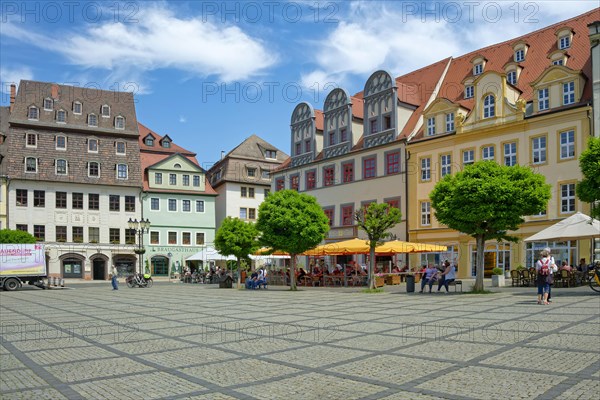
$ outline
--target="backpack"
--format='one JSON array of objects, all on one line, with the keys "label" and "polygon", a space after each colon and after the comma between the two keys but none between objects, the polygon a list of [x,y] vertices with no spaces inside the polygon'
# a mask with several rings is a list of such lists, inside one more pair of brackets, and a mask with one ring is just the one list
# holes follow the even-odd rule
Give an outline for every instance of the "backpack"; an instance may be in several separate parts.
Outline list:
[{"label": "backpack", "polygon": [[539,272],[540,275],[546,276],[550,274],[550,267],[549,269],[550,259],[548,258],[547,257],[546,262],[542,262],[540,259],[541,264],[542,264],[540,269]]}]

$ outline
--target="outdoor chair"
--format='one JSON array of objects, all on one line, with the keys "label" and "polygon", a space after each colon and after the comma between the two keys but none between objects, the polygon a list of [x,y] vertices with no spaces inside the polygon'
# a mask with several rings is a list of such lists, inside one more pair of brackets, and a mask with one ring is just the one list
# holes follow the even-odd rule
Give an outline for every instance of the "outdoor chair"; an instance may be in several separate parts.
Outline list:
[{"label": "outdoor chair", "polygon": [[521,282],[521,276],[518,270],[511,270],[510,273],[510,275],[512,279],[512,286],[520,286]]},{"label": "outdoor chair", "polygon": [[522,270],[521,273],[521,282],[522,286],[529,286],[534,280],[531,275],[529,270]]}]

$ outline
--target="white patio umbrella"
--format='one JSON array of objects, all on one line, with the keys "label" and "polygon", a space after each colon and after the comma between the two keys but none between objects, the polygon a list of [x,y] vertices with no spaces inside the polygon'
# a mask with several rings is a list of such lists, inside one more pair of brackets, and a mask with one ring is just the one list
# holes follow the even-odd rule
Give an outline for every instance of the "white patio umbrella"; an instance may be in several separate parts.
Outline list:
[{"label": "white patio umbrella", "polygon": [[554,241],[558,242],[562,241],[600,238],[600,221],[594,219],[578,211],[577,213],[525,239],[525,242],[532,242],[537,241],[541,242],[548,241]]},{"label": "white patio umbrella", "polygon": [[204,261],[213,260],[224,260],[228,261],[237,259],[233,256],[225,256],[219,253],[213,246],[207,246],[199,252],[187,258],[186,257],[186,261],[191,261],[200,260]]}]

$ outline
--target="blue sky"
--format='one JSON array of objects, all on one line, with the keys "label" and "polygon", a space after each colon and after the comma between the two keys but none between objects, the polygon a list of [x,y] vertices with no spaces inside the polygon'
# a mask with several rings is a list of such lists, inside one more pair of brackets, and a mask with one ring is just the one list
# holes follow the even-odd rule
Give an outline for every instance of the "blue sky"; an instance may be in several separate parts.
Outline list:
[{"label": "blue sky", "polygon": [[219,158],[221,150],[229,151],[251,134],[256,134],[289,154],[289,119],[297,102],[306,101],[321,109],[327,92],[340,85],[352,93],[360,91],[369,75],[376,70],[383,68],[398,76],[450,56],[458,56],[481,47],[506,40],[580,14],[599,6],[597,1],[465,1],[438,2],[406,1],[312,1],[212,1],[38,2],[4,1],[0,6],[0,78],[2,86],[2,105],[8,105],[8,85],[21,79],[31,79],[107,89],[135,91],[138,121],[161,134],[169,134],[176,143],[197,153],[199,162],[208,169]]}]

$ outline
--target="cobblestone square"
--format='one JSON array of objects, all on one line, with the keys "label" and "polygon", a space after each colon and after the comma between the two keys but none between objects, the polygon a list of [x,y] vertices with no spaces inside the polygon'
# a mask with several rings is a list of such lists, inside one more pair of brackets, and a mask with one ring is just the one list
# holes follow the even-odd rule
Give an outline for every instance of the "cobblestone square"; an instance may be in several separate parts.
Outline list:
[{"label": "cobblestone square", "polygon": [[399,399],[594,399],[600,389],[600,298],[586,287],[555,290],[552,306],[536,306],[535,288],[507,288],[490,295],[453,294],[446,296],[404,293],[404,287],[386,287],[385,294],[371,295],[345,288],[310,288],[291,293],[282,288],[254,291],[217,289],[213,286],[158,282],[152,288],[111,291],[109,283],[80,283],[63,290],[28,289],[0,293],[0,399],[15,399]]}]

